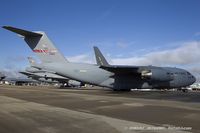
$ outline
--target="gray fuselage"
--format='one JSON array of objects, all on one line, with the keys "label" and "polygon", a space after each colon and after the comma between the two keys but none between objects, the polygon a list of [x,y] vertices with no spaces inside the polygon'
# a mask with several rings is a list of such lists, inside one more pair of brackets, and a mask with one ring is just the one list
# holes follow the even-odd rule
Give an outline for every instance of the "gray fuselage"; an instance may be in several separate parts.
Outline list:
[{"label": "gray fuselage", "polygon": [[[107,87],[118,90],[125,89],[141,88],[142,89],[151,88],[155,88],[159,89],[166,88],[170,89],[171,88],[176,88],[185,87],[190,85],[196,81],[195,77],[192,75],[187,71],[183,69],[168,67],[143,66],[138,66],[140,67],[138,68],[151,70],[154,75],[150,78],[141,78],[140,74],[136,75],[131,73],[123,75],[118,75],[100,68],[96,65],[79,63],[61,63],[57,62],[59,63],[49,63],[43,64],[43,67],[50,70],[55,71],[60,75],[66,77],[80,81],[87,83],[104,87]],[[169,81],[168,79],[167,77],[169,77]]]}]

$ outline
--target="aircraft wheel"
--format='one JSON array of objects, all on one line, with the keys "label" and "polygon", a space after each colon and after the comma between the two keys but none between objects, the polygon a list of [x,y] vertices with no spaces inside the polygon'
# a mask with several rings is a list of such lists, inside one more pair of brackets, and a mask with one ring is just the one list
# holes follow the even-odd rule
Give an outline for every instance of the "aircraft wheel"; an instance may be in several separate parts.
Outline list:
[{"label": "aircraft wheel", "polygon": [[186,89],[182,89],[182,92],[187,93],[189,91]]}]

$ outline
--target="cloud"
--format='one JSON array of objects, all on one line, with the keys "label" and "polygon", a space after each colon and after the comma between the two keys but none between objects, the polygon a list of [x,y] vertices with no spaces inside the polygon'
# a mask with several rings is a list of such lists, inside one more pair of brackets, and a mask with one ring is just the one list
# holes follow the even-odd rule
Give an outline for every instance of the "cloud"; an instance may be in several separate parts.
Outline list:
[{"label": "cloud", "polygon": [[199,68],[200,64],[198,67],[198,65],[196,66],[192,66],[186,69],[189,71],[196,77],[197,82],[199,82],[200,80],[200,66]]},{"label": "cloud", "polygon": [[14,77],[12,78],[16,77],[14,78],[20,77],[24,77],[23,75],[19,73],[19,71],[25,69],[22,67],[26,67],[24,65],[27,61],[26,57],[20,56],[16,56],[14,57],[6,57],[3,62],[2,65],[3,63],[3,68],[1,68],[1,72],[5,74],[7,78],[8,77]]},{"label": "cloud", "polygon": [[194,35],[196,36],[200,36],[200,32],[196,32]]},{"label": "cloud", "polygon": [[156,51],[148,53],[142,56],[125,58],[113,58],[112,61],[113,64],[117,64],[139,65],[156,65],[160,66],[167,65],[183,65],[194,64],[200,61],[199,56],[200,58],[200,42],[198,41],[194,41],[192,42],[187,42],[180,46],[180,47],[173,49],[160,51]]},{"label": "cloud", "polygon": [[[191,42],[186,42],[179,46],[179,47],[172,49],[170,49],[159,51],[148,52],[142,56],[135,56],[124,58],[123,58],[119,56],[115,56],[113,59],[112,56],[113,56],[110,52],[110,56],[107,55],[106,57],[111,61],[111,64],[128,65],[146,65],[169,66],[173,66],[173,65],[177,66],[181,65],[184,66],[191,65],[195,64],[200,63],[200,41],[193,41]],[[66,57],[69,61],[74,62],[93,63],[95,63],[93,54],[80,54],[82,55],[71,56]]]},{"label": "cloud", "polygon": [[186,69],[192,73],[196,78],[197,76],[200,82],[200,66],[199,68],[200,65],[198,64],[199,65],[187,67]]},{"label": "cloud", "polygon": [[17,78],[22,77],[26,77],[26,76],[19,73],[19,70],[3,69],[5,70],[1,71],[5,76],[6,74],[6,77],[11,78]]},{"label": "cloud", "polygon": [[200,67],[198,66],[193,67],[189,68],[191,72],[198,74],[200,74]]}]

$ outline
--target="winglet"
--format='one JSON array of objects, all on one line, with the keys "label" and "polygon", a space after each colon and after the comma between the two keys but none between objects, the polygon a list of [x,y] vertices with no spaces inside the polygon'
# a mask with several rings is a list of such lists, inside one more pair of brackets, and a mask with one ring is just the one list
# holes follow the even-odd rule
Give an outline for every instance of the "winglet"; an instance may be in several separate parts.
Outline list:
[{"label": "winglet", "polygon": [[98,48],[99,47],[94,46],[94,50],[96,59],[97,65],[102,66],[110,66],[108,62],[107,62],[105,58],[101,52]]},{"label": "winglet", "polygon": [[3,26],[2,28],[6,29],[13,32],[25,37],[28,36],[33,36],[37,37],[42,36],[42,34],[38,33],[25,30],[13,27],[9,26]]}]

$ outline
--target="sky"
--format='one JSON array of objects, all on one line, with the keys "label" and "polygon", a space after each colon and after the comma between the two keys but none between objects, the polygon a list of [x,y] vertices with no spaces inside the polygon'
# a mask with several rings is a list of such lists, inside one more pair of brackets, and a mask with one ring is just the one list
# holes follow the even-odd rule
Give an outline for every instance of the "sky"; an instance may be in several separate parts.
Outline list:
[{"label": "sky", "polygon": [[[168,66],[180,67],[186,69],[194,74],[198,77],[200,77],[200,4],[200,0],[58,0],[16,0],[0,0],[0,26],[8,25],[29,30],[38,31],[45,31],[49,37],[60,51],[64,54],[66,58],[72,62],[76,62],[95,63],[95,60],[93,50],[93,46],[98,46],[104,54],[110,64],[131,65],[145,65]],[[3,71],[9,75],[18,75],[18,71],[24,69],[28,64],[27,57],[32,56],[38,60],[36,56],[25,43],[23,40],[14,34],[1,28],[0,31],[0,44],[1,48],[0,55],[0,70]]]}]

